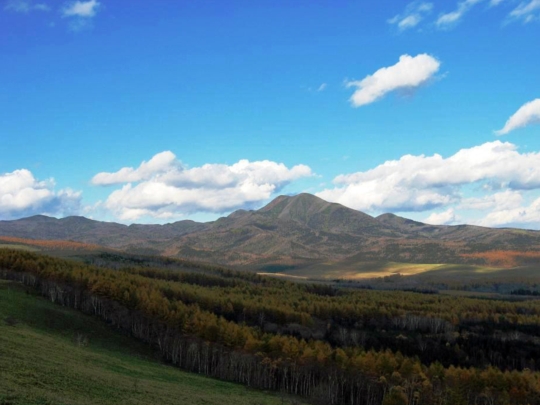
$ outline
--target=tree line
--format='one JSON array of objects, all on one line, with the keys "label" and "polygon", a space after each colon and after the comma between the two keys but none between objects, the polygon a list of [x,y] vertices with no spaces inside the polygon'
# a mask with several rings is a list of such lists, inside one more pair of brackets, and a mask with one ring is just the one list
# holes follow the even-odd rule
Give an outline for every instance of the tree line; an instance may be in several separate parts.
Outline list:
[{"label": "tree line", "polygon": [[[455,405],[466,404],[540,404],[540,373],[536,372],[533,353],[537,349],[540,306],[537,301],[509,302],[445,297],[405,292],[333,290],[325,286],[295,284],[231,271],[225,276],[219,276],[220,270],[211,274],[193,274],[139,267],[112,269],[25,252],[0,249],[0,277],[19,281],[56,303],[101,317],[113,326],[157,347],[167,361],[184,369],[258,388],[285,391],[327,404],[412,404],[416,405],[441,404]],[[486,343],[482,336],[490,338],[489,345],[498,346],[498,351],[487,351],[473,368],[471,360]],[[437,351],[449,359],[441,362]],[[301,335],[310,332],[314,332],[307,339]],[[515,364],[506,361],[511,356]]]}]

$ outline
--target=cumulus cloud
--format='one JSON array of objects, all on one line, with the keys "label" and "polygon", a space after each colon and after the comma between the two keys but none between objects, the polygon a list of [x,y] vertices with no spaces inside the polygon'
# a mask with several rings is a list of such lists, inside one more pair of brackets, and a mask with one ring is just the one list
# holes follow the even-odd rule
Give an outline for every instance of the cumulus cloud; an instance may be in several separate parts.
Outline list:
[{"label": "cumulus cloud", "polygon": [[423,222],[434,225],[449,225],[455,223],[457,219],[456,214],[453,208],[449,208],[446,211],[438,213],[433,213],[427,218]]},{"label": "cumulus cloud", "polygon": [[21,169],[8,173],[0,174],[0,218],[5,219],[9,219],[37,214],[59,215],[72,214],[77,213],[80,205],[81,193],[68,189],[61,190],[58,192],[54,192],[54,180],[38,181],[28,169]]},{"label": "cumulus cloud", "polygon": [[[457,9],[451,12],[440,15],[436,22],[437,27],[445,29],[450,27],[458,23],[461,19],[473,6],[482,1],[483,0],[465,0],[457,4]],[[501,2],[499,1],[495,0],[495,3]]]},{"label": "cumulus cloud", "polygon": [[150,179],[154,175],[181,168],[181,164],[177,160],[175,155],[170,151],[164,151],[153,156],[148,162],[144,161],[141,164],[138,168],[127,167],[123,168],[116,172],[112,173],[105,172],[99,173],[92,178],[91,182],[95,185],[109,185],[141,181]]},{"label": "cumulus cloud", "polygon": [[527,23],[540,18],[540,0],[532,0],[520,3],[509,15],[510,18],[518,19],[522,19],[526,23]]},{"label": "cumulus cloud", "polygon": [[65,17],[69,17],[90,18],[95,16],[100,3],[95,0],[90,0],[88,1],[77,1],[66,4],[62,10],[62,15]]},{"label": "cumulus cloud", "polygon": [[66,3],[61,10],[62,17],[67,18],[69,22],[68,23],[69,29],[74,32],[78,32],[87,30],[93,28],[93,18],[102,4],[96,0],[89,0],[87,1],[77,1]]},{"label": "cumulus cloud", "polygon": [[495,132],[498,135],[504,135],[516,129],[520,128],[536,123],[540,123],[540,99],[536,99],[526,103],[522,106],[508,119],[503,128]]},{"label": "cumulus cloud", "polygon": [[511,227],[519,227],[540,228],[540,198],[537,198],[530,203],[512,207],[508,206],[496,206],[493,210],[480,220],[475,221],[476,224],[481,226],[498,227],[504,226]]},{"label": "cumulus cloud", "polygon": [[369,75],[360,81],[351,81],[346,84],[347,88],[355,86],[356,90],[350,99],[353,106],[358,107],[369,104],[381,98],[386,94],[395,90],[415,88],[427,82],[439,70],[440,62],[435,58],[427,54],[420,54],[413,57],[406,54],[399,57],[399,62],[391,66],[381,68],[371,75]]},{"label": "cumulus cloud", "polygon": [[474,210],[481,215],[479,219],[474,219],[470,222],[476,225],[492,227],[515,227],[540,228],[540,198],[527,196],[527,194],[537,194],[537,192],[529,192],[522,190],[507,190],[493,194],[477,198],[465,198],[457,208],[470,211]]},{"label": "cumulus cloud", "polygon": [[540,188],[540,153],[519,153],[514,144],[495,141],[459,151],[446,159],[438,154],[432,156],[418,155],[406,155],[398,160],[388,161],[368,171],[337,176],[334,180],[335,187],[324,190],[317,194],[321,198],[339,203],[355,209],[374,212],[389,211],[399,212],[408,211],[424,211],[460,202],[462,198],[461,188],[471,184],[488,185],[491,189],[512,190],[531,190]]},{"label": "cumulus cloud", "polygon": [[424,18],[427,15],[432,11],[433,7],[433,3],[415,1],[407,5],[404,12],[395,16],[388,21],[388,23],[396,26],[400,32],[414,27],[418,25]]},{"label": "cumulus cloud", "polygon": [[460,209],[471,210],[490,211],[495,209],[498,210],[504,210],[513,209],[521,206],[523,200],[522,191],[514,190],[507,190],[493,194],[480,197],[472,197],[463,199],[459,207]]},{"label": "cumulus cloud", "polygon": [[21,13],[29,13],[35,11],[49,11],[50,7],[44,3],[35,3],[31,1],[25,0],[10,0],[5,4],[4,9],[7,11],[11,11]]},{"label": "cumulus cloud", "polygon": [[251,162],[247,160],[241,160],[231,165],[219,164],[206,164],[200,167],[186,168],[169,150],[156,155],[147,162],[143,162],[138,168],[126,167],[114,173],[98,173],[91,181],[96,185],[126,184],[111,193],[103,205],[121,219],[129,221],[146,216],[157,218],[173,218],[183,214],[202,212],[220,213],[257,204],[271,197],[275,193],[294,180],[312,175],[311,169],[303,164],[287,168],[284,164],[266,160]]}]

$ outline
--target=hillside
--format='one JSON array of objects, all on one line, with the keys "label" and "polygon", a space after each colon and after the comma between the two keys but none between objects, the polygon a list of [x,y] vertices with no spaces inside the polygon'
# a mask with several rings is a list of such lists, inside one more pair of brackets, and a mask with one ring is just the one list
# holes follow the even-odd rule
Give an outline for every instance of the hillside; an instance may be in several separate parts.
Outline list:
[{"label": "hillside", "polygon": [[279,396],[247,389],[242,386],[187,373],[163,364],[156,359],[156,354],[147,346],[114,332],[99,320],[53,304],[46,299],[26,294],[21,285],[0,280],[0,404],[24,405],[61,404],[79,405],[94,404],[180,404],[250,405],[255,404],[276,405],[284,403]]},{"label": "hillside", "polygon": [[[185,383],[181,392],[167,390],[167,386],[160,385],[165,401],[160,401],[152,380],[183,384],[182,380],[138,368],[146,355],[132,363],[122,355],[134,348],[114,341],[104,342],[105,326],[87,317],[78,318],[65,308],[72,308],[105,321],[111,327],[152,345],[166,361],[185,370],[253,387],[301,396],[318,404],[387,405],[389,392],[396,389],[415,399],[416,405],[430,405],[454,398],[451,403],[487,403],[483,398],[509,398],[509,404],[540,404],[540,375],[538,371],[540,302],[538,298],[538,276],[518,286],[511,280],[506,294],[482,294],[480,299],[466,296],[471,291],[445,291],[444,295],[433,289],[402,291],[381,291],[369,288],[335,288],[327,284],[291,283],[236,271],[183,272],[140,265],[121,268],[91,265],[22,251],[0,249],[0,278],[21,281],[29,292],[42,295],[41,308],[30,305],[36,297],[20,292],[12,297],[12,290],[0,295],[0,310],[5,325],[0,330],[0,370],[7,370],[6,378],[0,379],[0,393],[8,403],[81,403],[88,397],[95,403],[135,403],[174,403],[169,395],[176,396],[178,403],[217,403],[193,388],[196,382]],[[223,386],[209,385],[206,393],[211,396]],[[475,380],[463,391],[463,381]],[[55,312],[50,303],[56,303],[61,310]]]},{"label": "hillside", "polygon": [[180,236],[206,228],[207,225],[188,220],[162,225],[141,225],[137,224],[127,225],[92,220],[84,217],[75,216],[58,219],[41,215],[39,215],[12,221],[0,221],[0,235],[13,237],[46,240],[64,240],[99,245],[112,248],[127,249],[144,246],[145,251],[149,253],[157,253],[159,249],[152,249],[153,246],[158,246]]},{"label": "hillside", "polygon": [[[468,225],[448,226],[433,226],[386,213],[376,218],[338,204],[328,202],[309,194],[301,194],[294,196],[280,196],[261,209],[254,211],[241,210],[212,222],[204,223],[182,221],[164,225],[126,225],[95,221],[81,217],[55,218],[37,216],[11,221],[0,221],[0,236],[39,239],[59,239],[99,245],[131,252],[188,258],[242,268],[259,269],[263,271],[278,271],[289,268],[304,268],[316,265],[329,266],[333,268],[359,266],[374,261],[386,261],[410,263],[452,263],[509,267],[540,263],[540,258],[529,253],[540,250],[540,232],[514,229],[494,229]],[[513,259],[492,261],[494,251],[503,256],[509,251]]]}]

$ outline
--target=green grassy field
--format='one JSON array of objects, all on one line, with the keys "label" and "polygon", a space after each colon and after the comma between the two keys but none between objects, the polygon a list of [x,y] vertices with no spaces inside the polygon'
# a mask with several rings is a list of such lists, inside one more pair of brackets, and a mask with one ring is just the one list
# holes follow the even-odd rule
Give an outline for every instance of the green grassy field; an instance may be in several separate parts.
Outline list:
[{"label": "green grassy field", "polygon": [[0,280],[0,405],[20,405],[133,404],[156,405],[161,404],[278,405],[291,403],[291,399],[282,399],[276,394],[251,390],[239,385],[218,381],[182,371],[161,363],[152,349],[130,338],[116,333],[99,320],[53,304],[42,298],[26,294],[21,285]]}]

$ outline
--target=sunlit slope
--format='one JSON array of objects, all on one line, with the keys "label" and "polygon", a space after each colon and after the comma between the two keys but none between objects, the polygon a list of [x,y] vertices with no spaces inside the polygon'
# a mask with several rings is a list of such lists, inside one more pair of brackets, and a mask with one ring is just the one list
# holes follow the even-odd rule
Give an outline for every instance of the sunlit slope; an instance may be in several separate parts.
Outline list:
[{"label": "sunlit slope", "polygon": [[24,405],[133,404],[216,404],[222,405],[282,404],[282,400],[277,396],[251,390],[239,385],[219,381],[184,372],[159,362],[152,349],[127,337],[116,334],[100,321],[77,312],[53,304],[42,298],[26,294],[19,285],[0,280],[0,404]]},{"label": "sunlit slope", "polygon": [[319,263],[304,267],[298,268],[286,268],[273,272],[265,272],[260,274],[289,278],[315,279],[330,280],[338,279],[343,280],[358,280],[392,276],[398,275],[407,276],[412,276],[429,275],[432,277],[454,277],[495,274],[503,270],[495,267],[453,264],[413,263],[406,263],[382,261],[368,261],[370,262],[339,263],[333,262]]},{"label": "sunlit slope", "polygon": [[537,278],[540,274],[540,267],[536,265],[528,265],[504,268],[484,265],[420,263],[409,263],[382,261],[356,262],[337,262],[316,263],[310,266],[295,268],[284,268],[273,271],[258,273],[293,280],[365,280],[399,275],[420,281],[441,282],[472,280],[509,279],[524,279]]}]

